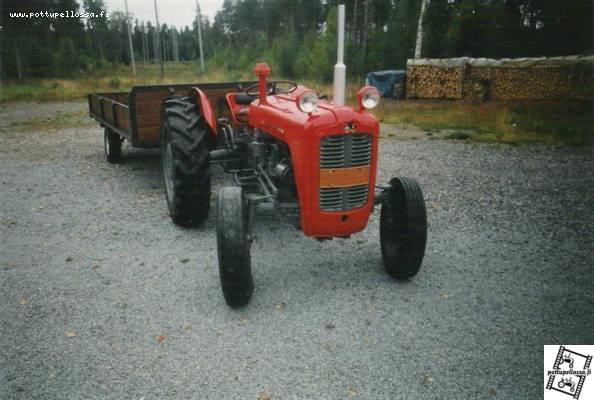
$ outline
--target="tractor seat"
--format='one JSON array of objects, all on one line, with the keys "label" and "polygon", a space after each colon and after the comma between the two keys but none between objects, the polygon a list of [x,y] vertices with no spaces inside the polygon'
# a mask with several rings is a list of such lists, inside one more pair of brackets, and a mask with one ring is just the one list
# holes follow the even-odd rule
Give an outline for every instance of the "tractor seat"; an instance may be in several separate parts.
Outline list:
[{"label": "tractor seat", "polygon": [[249,107],[242,107],[235,111],[235,116],[238,122],[247,123],[249,122]]},{"label": "tractor seat", "polygon": [[249,105],[254,99],[255,101],[256,96],[249,95],[246,93],[236,93],[234,96],[235,103],[241,105]]}]

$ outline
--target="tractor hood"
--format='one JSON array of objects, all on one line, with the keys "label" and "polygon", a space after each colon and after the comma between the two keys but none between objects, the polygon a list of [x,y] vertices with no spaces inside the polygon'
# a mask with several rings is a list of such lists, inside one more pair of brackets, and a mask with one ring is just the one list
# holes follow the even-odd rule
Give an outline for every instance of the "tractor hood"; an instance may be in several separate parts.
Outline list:
[{"label": "tractor hood", "polygon": [[281,139],[292,134],[305,134],[330,129],[337,133],[352,131],[376,132],[379,127],[377,120],[365,110],[356,110],[348,106],[338,106],[329,101],[320,99],[316,110],[310,113],[305,113],[300,110],[297,103],[300,95],[311,90],[299,85],[293,93],[267,96],[266,103],[261,105],[257,99],[250,105],[249,112],[250,125]]},{"label": "tractor hood", "polygon": [[[301,219],[301,231],[308,236],[325,237],[346,236],[365,228],[373,205],[373,189],[375,185],[379,123],[371,114],[364,110],[356,110],[351,107],[339,106],[325,100],[319,100],[317,109],[309,114],[300,110],[297,103],[299,96],[309,89],[300,86],[292,94],[268,96],[261,104],[257,99],[249,106],[249,120],[251,125],[286,143],[289,148],[298,197]],[[338,164],[330,167],[321,165],[322,145],[326,137],[345,137],[344,141],[349,143],[348,157],[351,158],[352,138],[354,136],[368,135],[371,139],[366,150],[356,151],[369,151],[369,164],[349,168],[351,162],[344,159]],[[341,185],[352,186],[352,181],[356,181],[355,190],[363,191],[359,196],[364,195],[363,202],[353,209],[337,210],[333,211],[321,209],[321,193],[326,193],[329,186]],[[340,186],[336,186],[338,190],[345,190],[346,199],[358,194]],[[345,177],[346,181],[327,182],[326,177],[332,180],[335,175]],[[326,154],[332,151],[325,147]]]}]

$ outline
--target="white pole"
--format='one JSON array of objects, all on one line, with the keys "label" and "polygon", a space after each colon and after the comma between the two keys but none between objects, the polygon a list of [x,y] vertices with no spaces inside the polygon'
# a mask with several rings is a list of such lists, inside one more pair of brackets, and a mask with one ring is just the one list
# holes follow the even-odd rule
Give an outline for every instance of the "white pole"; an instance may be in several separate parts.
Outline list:
[{"label": "white pole", "polygon": [[130,16],[129,14],[127,0],[125,0],[126,20],[127,20],[128,32],[129,47],[130,51],[131,63],[133,75],[134,77],[136,74],[135,59],[133,47],[131,28]]},{"label": "white pole", "polygon": [[344,63],[344,44],[345,28],[344,30],[345,22],[345,5],[341,3],[338,7],[338,35],[337,58],[337,62],[334,68],[334,77],[333,100],[336,105],[344,105],[345,101],[346,77],[346,66]]},{"label": "white pole", "polygon": [[205,70],[204,64],[203,49],[202,39],[201,28],[201,16],[200,7],[198,1],[199,0],[196,0],[197,14],[197,26],[198,34],[199,50],[201,67],[201,71],[204,72]]}]

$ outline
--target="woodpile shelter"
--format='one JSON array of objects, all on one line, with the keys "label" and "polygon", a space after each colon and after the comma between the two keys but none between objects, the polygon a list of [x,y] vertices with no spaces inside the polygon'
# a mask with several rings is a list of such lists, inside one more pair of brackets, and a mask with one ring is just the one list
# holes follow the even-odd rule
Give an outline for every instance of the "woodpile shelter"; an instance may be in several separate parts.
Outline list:
[{"label": "woodpile shelter", "polygon": [[406,88],[407,98],[475,100],[594,100],[594,56],[565,56],[567,57],[500,59],[474,58],[430,59],[410,59],[407,63],[407,77]]}]

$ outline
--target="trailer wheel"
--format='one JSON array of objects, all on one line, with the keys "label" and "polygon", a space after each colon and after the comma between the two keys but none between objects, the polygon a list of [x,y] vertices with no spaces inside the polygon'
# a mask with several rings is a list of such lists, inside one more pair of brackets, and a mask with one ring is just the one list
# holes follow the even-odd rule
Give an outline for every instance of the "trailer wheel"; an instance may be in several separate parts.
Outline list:
[{"label": "trailer wheel", "polygon": [[106,127],[104,130],[104,146],[105,154],[106,158],[109,163],[117,163],[121,161],[121,157],[122,139],[118,134],[114,132],[110,129]]},{"label": "trailer wheel", "polygon": [[190,97],[175,96],[167,99],[163,102],[161,135],[162,143],[162,164],[168,208],[173,222],[182,226],[197,226],[207,218],[210,206],[210,158],[209,154],[210,136],[196,105]]},{"label": "trailer wheel", "polygon": [[247,236],[247,213],[246,200],[240,187],[224,187],[219,191],[217,213],[217,244],[220,280],[224,297],[228,305],[232,307],[237,307],[245,305],[249,302],[254,288],[253,279],[251,270],[250,243]]},{"label": "trailer wheel", "polygon": [[426,210],[422,190],[415,180],[408,178],[393,178],[390,182],[392,188],[389,192],[381,207],[380,224],[380,242],[384,267],[389,275],[397,279],[403,279],[415,276],[419,270],[424,256],[427,236],[427,225]]}]

